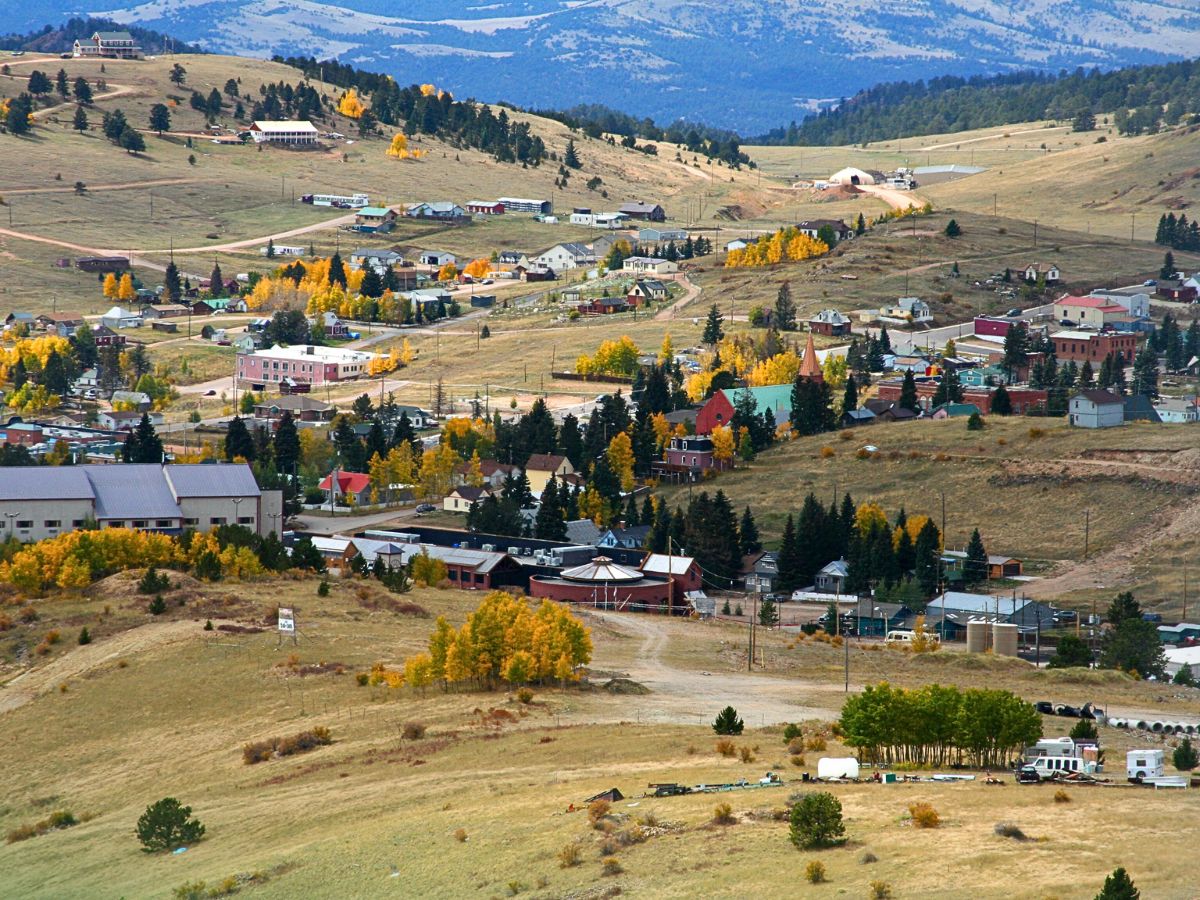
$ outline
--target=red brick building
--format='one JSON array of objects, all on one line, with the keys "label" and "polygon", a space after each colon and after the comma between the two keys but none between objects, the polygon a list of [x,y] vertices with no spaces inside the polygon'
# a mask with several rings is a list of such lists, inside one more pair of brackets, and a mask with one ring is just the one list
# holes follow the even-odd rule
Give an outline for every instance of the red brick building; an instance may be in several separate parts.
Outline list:
[{"label": "red brick building", "polygon": [[665,451],[665,460],[670,466],[707,471],[711,469],[723,470],[728,467],[729,461],[715,459],[713,441],[708,435],[698,435],[694,436],[676,436],[672,438]]},{"label": "red brick building", "polygon": [[1078,362],[1091,361],[1094,368],[1110,354],[1121,354],[1128,365],[1132,363],[1143,335],[1136,333],[1111,332],[1062,331],[1050,336],[1054,344],[1056,357],[1060,362],[1073,360]]}]

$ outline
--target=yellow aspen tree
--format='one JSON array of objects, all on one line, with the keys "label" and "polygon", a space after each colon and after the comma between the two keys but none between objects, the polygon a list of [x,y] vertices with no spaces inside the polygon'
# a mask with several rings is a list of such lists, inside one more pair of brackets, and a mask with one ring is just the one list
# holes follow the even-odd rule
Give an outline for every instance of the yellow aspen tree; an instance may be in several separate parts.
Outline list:
[{"label": "yellow aspen tree", "polygon": [[860,535],[867,535],[876,527],[886,528],[888,524],[886,515],[881,506],[873,502],[868,502],[860,505],[856,512],[855,525]]},{"label": "yellow aspen tree", "polygon": [[127,271],[121,278],[118,287],[118,300],[125,302],[134,300],[137,295],[133,284],[131,275]]},{"label": "yellow aspen tree", "polygon": [[412,364],[415,354],[408,338],[404,338],[402,342],[399,358],[401,363],[406,367]]},{"label": "yellow aspen tree", "polygon": [[670,334],[668,331],[664,336],[658,355],[658,363],[663,364],[668,363],[672,361],[674,357],[674,350]]},{"label": "yellow aspen tree", "polygon": [[447,263],[439,269],[437,277],[438,281],[450,281],[457,278],[459,271],[453,263]]},{"label": "yellow aspen tree", "polygon": [[339,100],[337,109],[339,113],[350,118],[359,119],[365,110],[365,106],[360,99],[355,88],[349,88],[342,96]]},{"label": "yellow aspen tree", "polygon": [[719,426],[714,428],[711,434],[714,450],[714,458],[723,462],[731,462],[736,448],[733,432],[729,426]]},{"label": "yellow aspen tree", "polygon": [[439,93],[435,85],[428,83],[419,85],[419,89],[422,95],[427,97],[435,95]]},{"label": "yellow aspen tree", "polygon": [[110,271],[105,278],[103,285],[103,294],[106,298],[114,300],[118,298],[118,280],[115,274]]},{"label": "yellow aspen tree", "polygon": [[407,137],[402,133],[398,133],[393,136],[390,145],[385,154],[397,159],[403,159],[408,158],[409,154]]},{"label": "yellow aspen tree", "polygon": [[483,257],[472,260],[463,270],[463,273],[476,279],[486,277],[490,269],[490,259]]},{"label": "yellow aspen tree", "polygon": [[472,487],[482,487],[484,483],[484,477],[481,468],[481,461],[477,450],[472,455],[469,461],[466,479],[468,485]]},{"label": "yellow aspen tree", "polygon": [[628,434],[620,431],[610,442],[606,451],[606,455],[610,468],[620,481],[622,491],[627,492],[631,491],[636,484],[633,471],[634,457],[631,441]]},{"label": "yellow aspen tree", "polygon": [[671,425],[664,414],[660,412],[651,415],[651,424],[655,434],[657,448],[661,450],[665,447],[671,436]]}]

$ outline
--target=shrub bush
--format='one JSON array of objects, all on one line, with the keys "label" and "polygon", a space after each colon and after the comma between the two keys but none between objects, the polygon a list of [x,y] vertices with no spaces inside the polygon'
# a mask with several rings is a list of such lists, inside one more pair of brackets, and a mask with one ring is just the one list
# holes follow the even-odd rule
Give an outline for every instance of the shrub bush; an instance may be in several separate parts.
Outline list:
[{"label": "shrub bush", "polygon": [[45,643],[52,645],[58,644],[61,640],[61,633],[57,630],[51,630],[45,635],[44,639]]},{"label": "shrub bush", "polygon": [[859,864],[871,864],[878,861],[878,857],[870,851],[864,851],[859,858]]},{"label": "shrub bush", "polygon": [[7,833],[6,840],[9,844],[18,842],[46,834],[50,831],[64,829],[78,824],[78,820],[71,811],[65,809],[56,811],[47,818],[33,824],[25,824],[12,829]]},{"label": "shrub bush", "polygon": [[148,608],[149,613],[156,616],[164,613],[166,609],[166,605],[163,598],[160,594],[155,596],[149,605]]},{"label": "shrub bush", "polygon": [[994,833],[999,836],[1005,837],[1020,841],[1026,841],[1028,838],[1019,826],[1013,823],[1003,823],[997,823],[994,827]]},{"label": "shrub bush", "polygon": [[87,627],[85,625],[81,630],[78,637],[78,645],[86,645],[91,643],[92,639]]},{"label": "shrub bush", "polygon": [[454,833],[454,837],[457,842],[463,843],[468,840],[468,834],[465,828],[457,828]]},{"label": "shrub bush", "polygon": [[532,690],[526,687],[523,687],[517,690],[516,697],[521,704],[527,705],[531,703],[534,697],[534,694]]},{"label": "shrub bush", "polygon": [[747,746],[741,746],[738,751],[740,759],[742,763],[750,763],[754,761],[755,757],[751,748]]},{"label": "shrub bush", "polygon": [[607,876],[613,876],[623,873],[623,868],[619,860],[613,856],[607,856],[602,861],[602,875]]},{"label": "shrub bush", "polygon": [[593,827],[597,827],[607,818],[611,805],[609,801],[603,799],[599,799],[592,802],[588,808],[588,818]]},{"label": "shrub bush", "polygon": [[803,731],[801,726],[795,723],[788,723],[783,730],[783,740],[785,744],[789,744],[796,739],[803,737]]},{"label": "shrub bush", "polygon": [[169,850],[201,840],[205,832],[205,827],[196,819],[191,817],[191,808],[181,805],[175,798],[167,797],[149,806],[138,820],[136,828],[136,833],[146,852],[156,852]]},{"label": "shrub bush", "polygon": [[637,824],[633,824],[616,833],[616,841],[623,846],[629,846],[644,843],[649,839],[649,836],[643,828]]},{"label": "shrub bush", "polygon": [[410,721],[403,724],[402,729],[402,735],[405,740],[418,740],[424,738],[428,727],[423,723],[416,721]]},{"label": "shrub bush", "polygon": [[321,597],[327,597],[330,592],[330,586],[328,582],[323,579],[319,584],[317,590],[317,595]]},{"label": "shrub bush", "polygon": [[715,749],[722,757],[731,758],[737,755],[737,751],[736,746],[733,741],[726,739],[721,739],[716,742]]},{"label": "shrub bush", "polygon": [[713,824],[720,825],[731,825],[736,823],[736,819],[733,815],[732,806],[728,803],[718,803],[714,809]]},{"label": "shrub bush", "polygon": [[811,884],[819,884],[827,882],[826,869],[823,863],[819,861],[814,860],[808,862],[805,869],[805,878]]},{"label": "shrub bush", "polygon": [[820,451],[821,458],[826,459],[834,457],[837,454],[833,447],[829,446],[823,446]]},{"label": "shrub bush", "polygon": [[1188,738],[1184,738],[1180,744],[1173,752],[1173,766],[1180,771],[1191,771],[1200,766],[1200,756]]},{"label": "shrub bush", "polygon": [[790,757],[790,759],[792,765],[799,768],[806,766],[806,758],[802,755],[794,755]]},{"label": "shrub bush", "polygon": [[557,855],[560,868],[571,868],[579,865],[582,860],[582,853],[578,844],[573,843],[566,845],[560,849]]},{"label": "shrub bush", "polygon": [[1060,788],[1056,790],[1054,797],[1054,803],[1067,803],[1071,802],[1071,797],[1064,789]]},{"label": "shrub bush", "polygon": [[910,803],[909,810],[913,825],[918,828],[927,829],[939,827],[941,820],[935,808],[927,802]]},{"label": "shrub bush", "polygon": [[42,642],[35,646],[34,651],[36,655],[43,656],[48,655],[51,651],[51,647],[48,643]]},{"label": "shrub bush", "polygon": [[256,742],[247,743],[243,747],[243,759],[245,764],[253,764],[277,757],[282,757],[308,751],[332,743],[331,733],[327,727],[318,726],[288,737],[278,737]]},{"label": "shrub bush", "polygon": [[888,882],[880,880],[872,880],[869,885],[871,900],[890,900],[894,895],[891,887]]},{"label": "shrub bush", "polygon": [[822,736],[819,735],[808,738],[805,742],[805,749],[814,752],[824,752],[827,748],[826,740]]},{"label": "shrub bush", "polygon": [[790,816],[790,840],[800,850],[819,849],[836,846],[845,842],[841,804],[833,794],[826,792],[815,792],[804,795],[793,805]]}]

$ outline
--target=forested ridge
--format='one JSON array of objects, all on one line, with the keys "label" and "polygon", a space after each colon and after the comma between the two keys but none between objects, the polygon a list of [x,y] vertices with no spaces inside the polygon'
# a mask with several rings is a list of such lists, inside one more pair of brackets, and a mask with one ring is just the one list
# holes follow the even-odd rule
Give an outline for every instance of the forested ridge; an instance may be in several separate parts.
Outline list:
[{"label": "forested ridge", "polygon": [[1046,119],[1072,119],[1086,126],[1089,116],[1113,115],[1113,123],[1122,133],[1137,134],[1200,119],[1200,63],[1191,60],[1157,65],[1131,67],[1108,71],[1078,69],[1053,75],[1033,72],[966,78],[947,76],[928,80],[892,82],[871,87],[799,123],[772,130],[757,142],[790,145],[842,145],[958,131]]}]

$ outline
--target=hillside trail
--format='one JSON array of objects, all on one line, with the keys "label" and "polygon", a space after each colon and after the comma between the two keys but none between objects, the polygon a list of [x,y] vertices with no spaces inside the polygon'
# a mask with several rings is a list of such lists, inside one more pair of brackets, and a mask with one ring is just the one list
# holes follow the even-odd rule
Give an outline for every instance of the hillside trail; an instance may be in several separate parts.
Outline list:
[{"label": "hillside trail", "polygon": [[93,670],[124,656],[195,638],[199,626],[193,620],[147,624],[105,639],[71,649],[41,667],[29,669],[0,686],[0,715],[18,709],[43,694],[54,690],[59,685],[84,676]]},{"label": "hillside trail", "polygon": [[1013,136],[1037,133],[1044,134],[1053,131],[1064,130],[1072,126],[1055,126],[1032,129],[1027,129],[1005,132],[1001,134],[988,135],[959,141],[954,141],[914,148],[911,152],[919,152],[957,148],[960,145],[991,140],[1004,137],[1004,135]]},{"label": "hillside trail", "polygon": [[[199,183],[202,179],[188,178],[164,178],[143,181],[97,184],[86,184],[86,192],[141,189],[159,186],[164,186]],[[10,189],[0,189],[0,194],[6,196],[51,193],[74,193],[76,189],[72,186],[47,186],[43,187]]]},{"label": "hillside trail", "polygon": [[654,317],[655,322],[674,318],[676,313],[702,294],[702,288],[694,283],[685,275],[680,275],[679,282],[685,285],[685,294],[679,299],[656,313]]},{"label": "hillside trail", "polygon": [[[733,705],[747,724],[756,726],[838,715],[844,699],[841,685],[759,674],[722,671],[724,663],[714,658],[712,674],[674,667],[663,658],[678,624],[669,618],[639,613],[619,613],[597,610],[580,610],[580,616],[642,641],[632,661],[606,663],[602,650],[593,661],[593,667],[626,672],[629,678],[650,688],[651,694],[631,697],[621,716],[628,720],[631,706],[636,709],[639,720],[685,724],[708,723],[724,706]],[[862,688],[852,684],[854,691]]]}]

